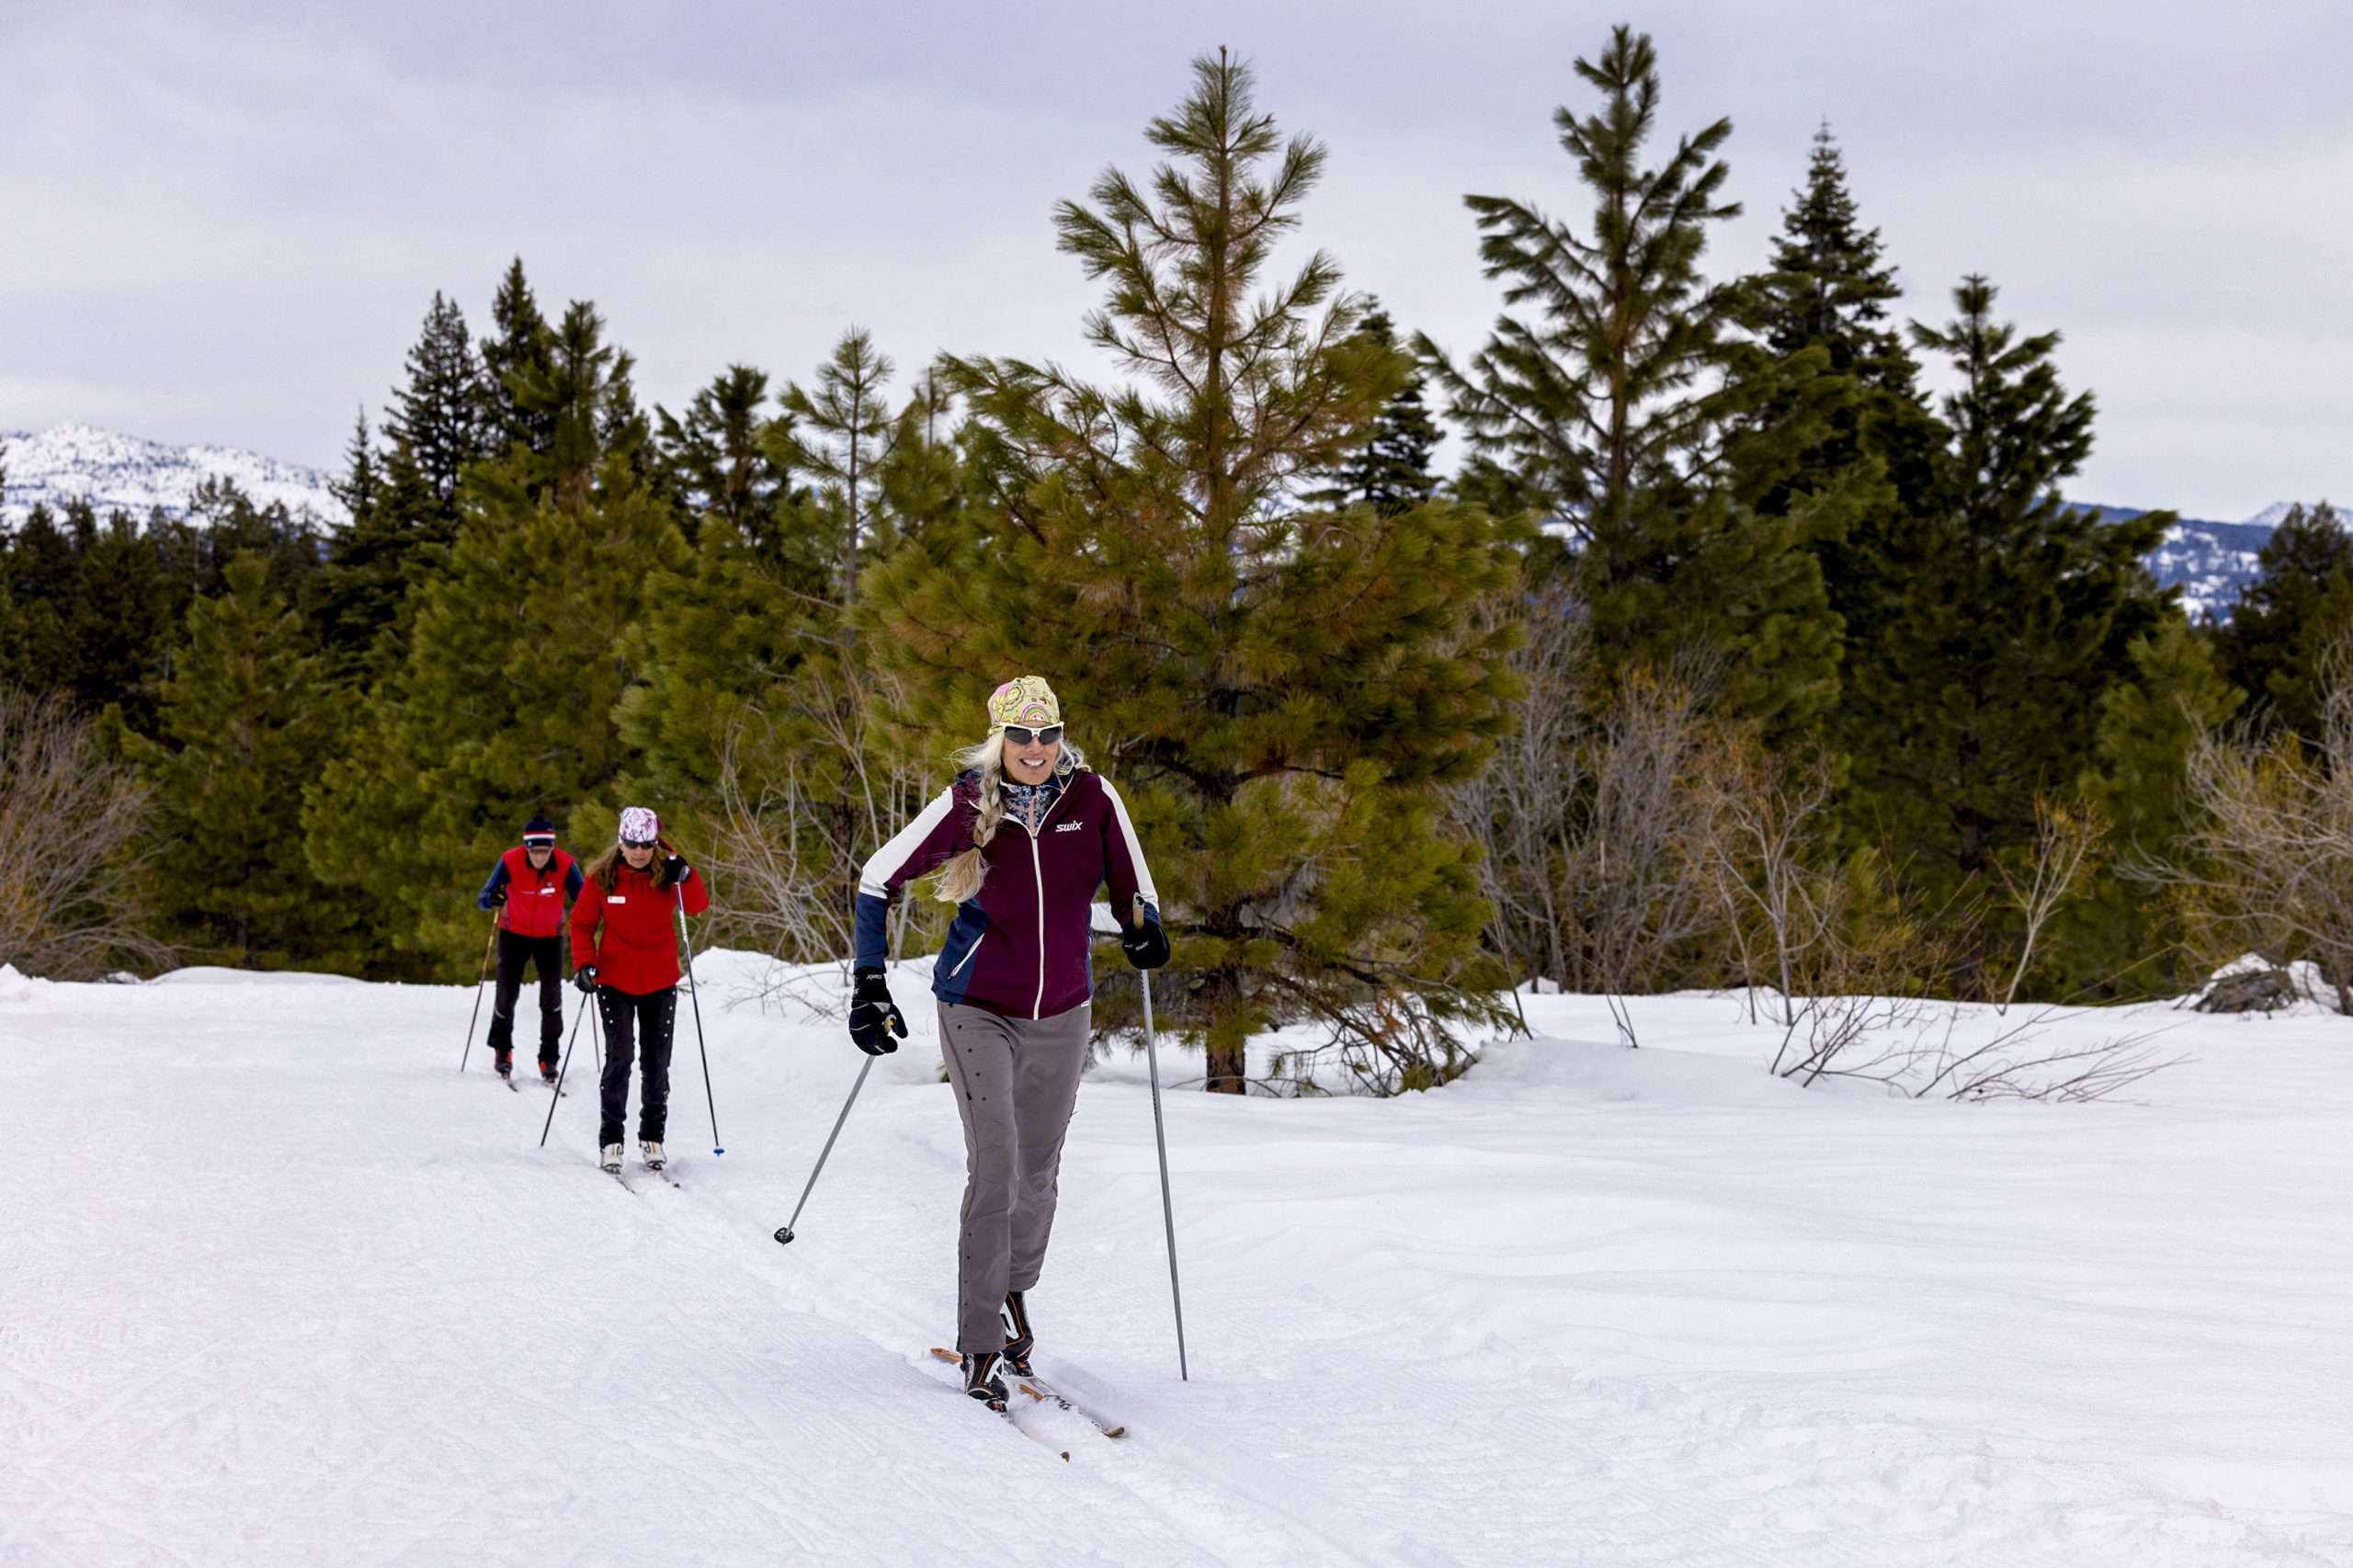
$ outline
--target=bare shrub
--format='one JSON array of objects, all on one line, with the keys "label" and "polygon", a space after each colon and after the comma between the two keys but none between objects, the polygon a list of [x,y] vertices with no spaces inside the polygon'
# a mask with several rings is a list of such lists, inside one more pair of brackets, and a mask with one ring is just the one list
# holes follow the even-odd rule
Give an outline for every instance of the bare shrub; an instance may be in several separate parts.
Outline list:
[{"label": "bare shrub", "polygon": [[1998,1006],[2006,1013],[2030,968],[2040,938],[2052,915],[2081,889],[2097,864],[2110,823],[2097,808],[2079,802],[2058,802],[2039,797],[2036,805],[2037,838],[2023,869],[2017,869],[2006,860],[1995,861],[1996,874],[2020,916],[2022,930],[2019,953]]},{"label": "bare shrub", "polygon": [[170,961],[173,949],[143,930],[136,887],[143,859],[140,846],[147,797],[130,767],[107,757],[88,724],[62,701],[0,686],[0,960],[26,972],[61,979],[95,979],[121,967],[160,968]]},{"label": "bare shrub", "polygon": [[1636,1043],[1631,1020],[1618,998],[1665,983],[1694,945],[1722,937],[1724,914],[1708,870],[1713,791],[1707,783],[1725,738],[1703,710],[1706,669],[1628,673],[1606,687],[1596,672],[1582,607],[1563,589],[1540,594],[1528,611],[1529,638],[1513,661],[1528,692],[1518,728],[1480,777],[1454,790],[1449,805],[1460,828],[1483,853],[1484,891],[1496,909],[1491,937],[1515,973],[1609,997],[1622,1039]]},{"label": "bare shrub", "polygon": [[2324,699],[2322,737],[2316,748],[2287,733],[2258,742],[2245,727],[2205,737],[2191,751],[2187,790],[2195,809],[2194,824],[2177,857],[2135,864],[2132,874],[2180,896],[2192,945],[2211,964],[2252,949],[2280,967],[2302,961],[2312,963],[2340,1012],[2353,1014],[2353,686],[2338,679]]},{"label": "bare shrub", "polygon": [[[887,701],[877,677],[855,672],[843,691],[838,672],[812,665],[767,707],[753,706],[731,727],[722,744],[713,869],[724,874],[731,892],[724,933],[790,963],[842,961],[854,950],[857,880],[865,859],[920,806],[926,783],[921,768],[881,731],[879,716]],[[902,900],[893,907],[891,956],[902,950],[915,900]]]}]

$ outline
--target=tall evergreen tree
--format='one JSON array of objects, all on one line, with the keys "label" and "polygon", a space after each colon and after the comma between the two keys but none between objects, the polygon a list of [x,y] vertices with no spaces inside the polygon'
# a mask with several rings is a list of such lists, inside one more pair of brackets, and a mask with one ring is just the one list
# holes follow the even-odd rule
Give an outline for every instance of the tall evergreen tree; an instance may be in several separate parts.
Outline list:
[{"label": "tall evergreen tree", "polygon": [[546,452],[517,442],[469,472],[462,492],[468,509],[446,569],[423,581],[415,597],[415,626],[403,664],[378,685],[343,749],[305,798],[304,841],[315,874],[367,906],[380,925],[381,964],[391,972],[423,972],[477,949],[479,915],[468,896],[522,819],[540,809],[563,824],[579,812],[610,812],[609,791],[631,758],[613,719],[618,700],[639,674],[626,654],[652,584],[685,563],[684,545],[667,507],[634,468],[635,450],[598,445],[627,390],[615,376],[627,358],[607,344],[593,307],[574,305],[544,372],[515,381],[520,408],[551,432]]},{"label": "tall evergreen tree", "polygon": [[167,574],[154,541],[127,514],[114,513],[101,526],[86,501],[74,501],[66,507],[69,528],[82,545],[66,631],[73,645],[74,695],[82,710],[94,714],[115,706],[132,732],[153,733],[159,687],[178,619],[191,591]]},{"label": "tall evergreen tree", "polygon": [[[457,517],[460,480],[466,467],[487,454],[485,373],[460,308],[437,290],[406,363],[407,383],[395,393],[385,433],[415,466],[417,480],[445,519]],[[509,278],[516,289],[522,289],[518,262]]]},{"label": "tall evergreen tree", "polygon": [[1146,131],[1166,160],[1141,183],[1114,169],[1055,214],[1060,246],[1106,288],[1086,335],[1137,378],[1107,389],[1021,360],[948,360],[942,377],[973,409],[972,444],[987,488],[960,543],[903,550],[866,576],[859,619],[911,687],[910,715],[934,738],[972,736],[988,690],[1025,669],[1055,681],[1077,741],[1101,758],[1133,807],[1174,932],[1173,983],[1161,998],[1174,1024],[1208,1046],[1211,1087],[1240,1092],[1247,1038],[1275,1022],[1313,1017],[1360,1050],[1358,1062],[1389,1082],[1428,1083],[1452,1065],[1428,1020],[1471,1005],[1454,983],[1487,983],[1476,949],[1485,913],[1468,851],[1441,828],[1433,787],[1476,770],[1507,721],[1506,635],[1475,631],[1473,611],[1517,577],[1516,536],[1477,509],[1436,500],[1394,516],[1303,508],[1302,493],[1342,462],[1412,376],[1411,360],[1358,337],[1360,308],[1321,251],[1288,278],[1268,278],[1273,250],[1295,232],[1325,154],[1310,137],[1285,138],[1254,102],[1250,70],[1222,53],[1196,61],[1192,94]]},{"label": "tall evergreen tree", "polygon": [[[1438,491],[1439,481],[1429,464],[1444,434],[1426,403],[1427,371],[1417,367],[1410,380],[1383,407],[1362,445],[1351,452],[1330,477],[1330,483],[1312,497],[1317,504],[1336,506],[1364,506],[1392,517],[1427,502]],[[1385,312],[1370,307],[1358,334],[1385,352],[1400,347],[1393,323]]]},{"label": "tall evergreen tree", "polygon": [[2220,673],[2211,643],[2177,612],[2129,643],[2130,670],[2101,694],[2090,756],[2076,783],[2077,792],[2108,823],[2107,859],[2075,904],[2062,912],[2041,978],[2047,994],[2130,996],[2176,994],[2191,977],[2183,972],[2176,907],[2131,876],[2136,865],[2180,862],[2192,812],[2186,787],[2188,760],[2198,743],[2233,719],[2245,697]]},{"label": "tall evergreen tree", "polygon": [[150,877],[150,902],[171,917],[176,941],[215,962],[267,969],[349,962],[350,901],[330,895],[313,877],[304,858],[299,815],[302,793],[331,754],[341,701],[321,680],[314,658],[304,651],[307,635],[285,594],[272,586],[267,556],[247,552],[227,563],[223,594],[190,605],[187,638],[161,690],[159,738],[131,744],[153,789],[158,851]]},{"label": "tall evergreen tree", "polygon": [[2353,630],[2353,537],[2325,501],[2313,507],[2292,506],[2259,552],[2256,575],[2245,587],[2216,638],[2222,672],[2254,699],[2256,726],[2266,734],[2283,729],[2317,745],[2322,735],[2324,701],[2328,685],[2346,674],[2329,665],[2353,652],[2341,646]]},{"label": "tall evergreen tree", "polygon": [[1722,699],[1733,710],[1785,724],[1801,722],[1836,696],[1837,632],[1801,520],[1760,512],[1755,504],[1773,476],[1772,450],[1804,444],[1787,418],[1761,430],[1740,424],[1768,392],[1810,389],[1820,366],[1764,364],[1741,343],[1745,291],[1708,282],[1699,265],[1711,231],[1741,210],[1720,194],[1730,172],[1718,154],[1733,128],[1722,119],[1679,141],[1663,162],[1645,164],[1662,89],[1652,40],[1619,26],[1597,61],[1577,60],[1574,71],[1601,98],[1589,114],[1560,108],[1554,123],[1593,203],[1586,232],[1518,200],[1487,195],[1465,198],[1483,231],[1481,252],[1487,275],[1506,279],[1506,307],[1488,344],[1458,372],[1426,338],[1419,341],[1477,458],[1504,471],[1574,540],[1574,563],[1604,659],[1614,666],[1670,665],[1695,650],[1722,670]]},{"label": "tall evergreen tree", "polygon": [[817,500],[832,517],[841,542],[834,552],[840,563],[836,602],[846,608],[855,604],[862,548],[870,543],[888,549],[888,537],[875,537],[882,518],[881,497],[883,473],[897,425],[883,391],[894,371],[891,359],[875,350],[870,332],[854,327],[845,334],[810,388],[790,385],[780,399],[788,418],[774,428],[779,463],[814,482]]},{"label": "tall evergreen tree", "polygon": [[[2175,612],[2142,562],[2172,519],[2163,513],[2113,523],[2065,505],[2058,492],[2091,450],[2095,408],[2090,394],[2068,395],[2052,363],[2058,334],[2024,336],[1994,316],[1995,288],[1978,276],[1956,289],[1957,319],[1942,330],[1914,326],[1915,344],[1947,357],[1960,386],[1942,404],[1949,433],[1924,514],[1902,519],[1876,562],[1881,575],[1858,588],[1862,610],[1848,630],[1851,708],[1875,744],[1855,752],[1848,807],[1862,831],[1888,844],[1934,902],[1984,889],[1996,858],[2031,843],[2037,800],[2068,790],[2096,732],[2104,694],[2132,673],[2130,647]],[[1982,988],[1992,955],[1992,933],[1971,952],[1964,989]]]},{"label": "tall evergreen tree", "polygon": [[[839,955],[849,938],[858,867],[915,803],[905,792],[919,766],[882,722],[891,690],[850,619],[858,561],[905,542],[920,543],[952,528],[966,497],[954,426],[928,382],[894,411],[887,401],[888,360],[855,328],[839,342],[811,389],[790,386],[779,401],[786,413],[757,426],[756,447],[722,465],[707,455],[698,467],[743,478],[695,483],[689,493],[712,497],[697,537],[693,575],[657,585],[639,657],[650,677],[623,698],[622,730],[647,759],[645,787],[706,818],[704,838],[721,827],[738,843],[758,836],[771,859],[801,868],[793,917],[756,934],[801,960]],[[744,387],[733,371],[711,391],[740,407]]]},{"label": "tall evergreen tree", "polygon": [[45,505],[36,505],[12,536],[6,537],[6,590],[13,606],[21,680],[41,695],[73,695],[78,692],[79,652],[71,631],[80,578],[81,549]]},{"label": "tall evergreen tree", "polygon": [[482,421],[487,449],[502,458],[517,446],[543,455],[553,447],[552,414],[545,407],[527,406],[521,389],[552,371],[553,333],[538,306],[519,257],[513,259],[493,299],[494,335],[482,340]]},{"label": "tall evergreen tree", "polygon": [[748,538],[760,539],[772,528],[774,511],[784,496],[786,470],[771,459],[766,437],[771,420],[763,411],[769,393],[769,376],[752,366],[733,365],[692,398],[682,419],[657,408],[655,438],[661,483],[689,518],[717,517]]}]

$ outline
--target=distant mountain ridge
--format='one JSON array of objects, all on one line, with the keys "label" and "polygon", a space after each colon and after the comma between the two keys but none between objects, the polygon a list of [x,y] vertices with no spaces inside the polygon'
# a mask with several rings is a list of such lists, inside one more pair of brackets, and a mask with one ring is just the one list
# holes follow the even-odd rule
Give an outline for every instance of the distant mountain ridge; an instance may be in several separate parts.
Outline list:
[{"label": "distant mountain ridge", "polygon": [[232,448],[201,445],[176,446],[120,435],[85,425],[66,424],[39,433],[0,432],[0,526],[16,528],[38,504],[57,511],[65,502],[87,498],[101,516],[119,510],[142,520],[154,509],[184,517],[196,489],[210,477],[229,480],[257,505],[282,503],[296,515],[308,510],[323,528],[348,523],[348,510],[332,492],[332,476],[323,471]]},{"label": "distant mountain ridge", "polygon": [[[2170,528],[2158,546],[2146,559],[2161,587],[2180,586],[2182,605],[2193,619],[2204,617],[2225,620],[2244,587],[2257,575],[2259,552],[2294,504],[2279,501],[2240,523],[2182,518]],[[2106,520],[2126,520],[2145,515],[2146,509],[2117,507],[2089,503],[2070,503]]]}]

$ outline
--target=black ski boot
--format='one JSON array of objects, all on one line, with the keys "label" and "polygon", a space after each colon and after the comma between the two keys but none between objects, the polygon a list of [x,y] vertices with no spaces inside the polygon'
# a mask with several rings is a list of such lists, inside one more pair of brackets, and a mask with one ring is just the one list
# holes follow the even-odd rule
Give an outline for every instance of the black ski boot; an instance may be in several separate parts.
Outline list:
[{"label": "black ski boot", "polygon": [[501,1078],[511,1078],[513,1063],[511,1046],[502,1045],[494,1050],[494,1070]]},{"label": "black ski boot", "polygon": [[540,1069],[543,1083],[552,1085],[557,1082],[559,1074],[559,1062],[553,1059],[542,1058],[539,1063]]},{"label": "black ski boot", "polygon": [[1033,1376],[1029,1358],[1034,1348],[1034,1335],[1026,1311],[1023,1291],[1011,1291],[1006,1298],[1000,1315],[1006,1330],[1006,1339],[1001,1357],[1003,1366],[1017,1378]]},{"label": "black ski boot", "polygon": [[995,1375],[995,1368],[1000,1357],[992,1351],[962,1355],[961,1363],[967,1396],[984,1403],[993,1410],[1001,1412],[1006,1409],[1007,1391],[1002,1380]]}]

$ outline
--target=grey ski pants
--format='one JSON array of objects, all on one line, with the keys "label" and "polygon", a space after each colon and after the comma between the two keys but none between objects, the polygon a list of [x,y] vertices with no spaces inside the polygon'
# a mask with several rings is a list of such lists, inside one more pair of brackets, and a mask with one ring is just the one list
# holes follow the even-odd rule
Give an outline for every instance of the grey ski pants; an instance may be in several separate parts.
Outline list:
[{"label": "grey ski pants", "polygon": [[1008,1290],[1030,1290],[1040,1278],[1056,1206],[1059,1160],[1090,1037],[1090,1006],[1086,1004],[1042,1019],[1009,1017],[967,1005],[938,1004],[942,1052],[964,1131],[969,1169],[959,1240],[958,1352],[995,1351],[1006,1342],[998,1311]]}]

